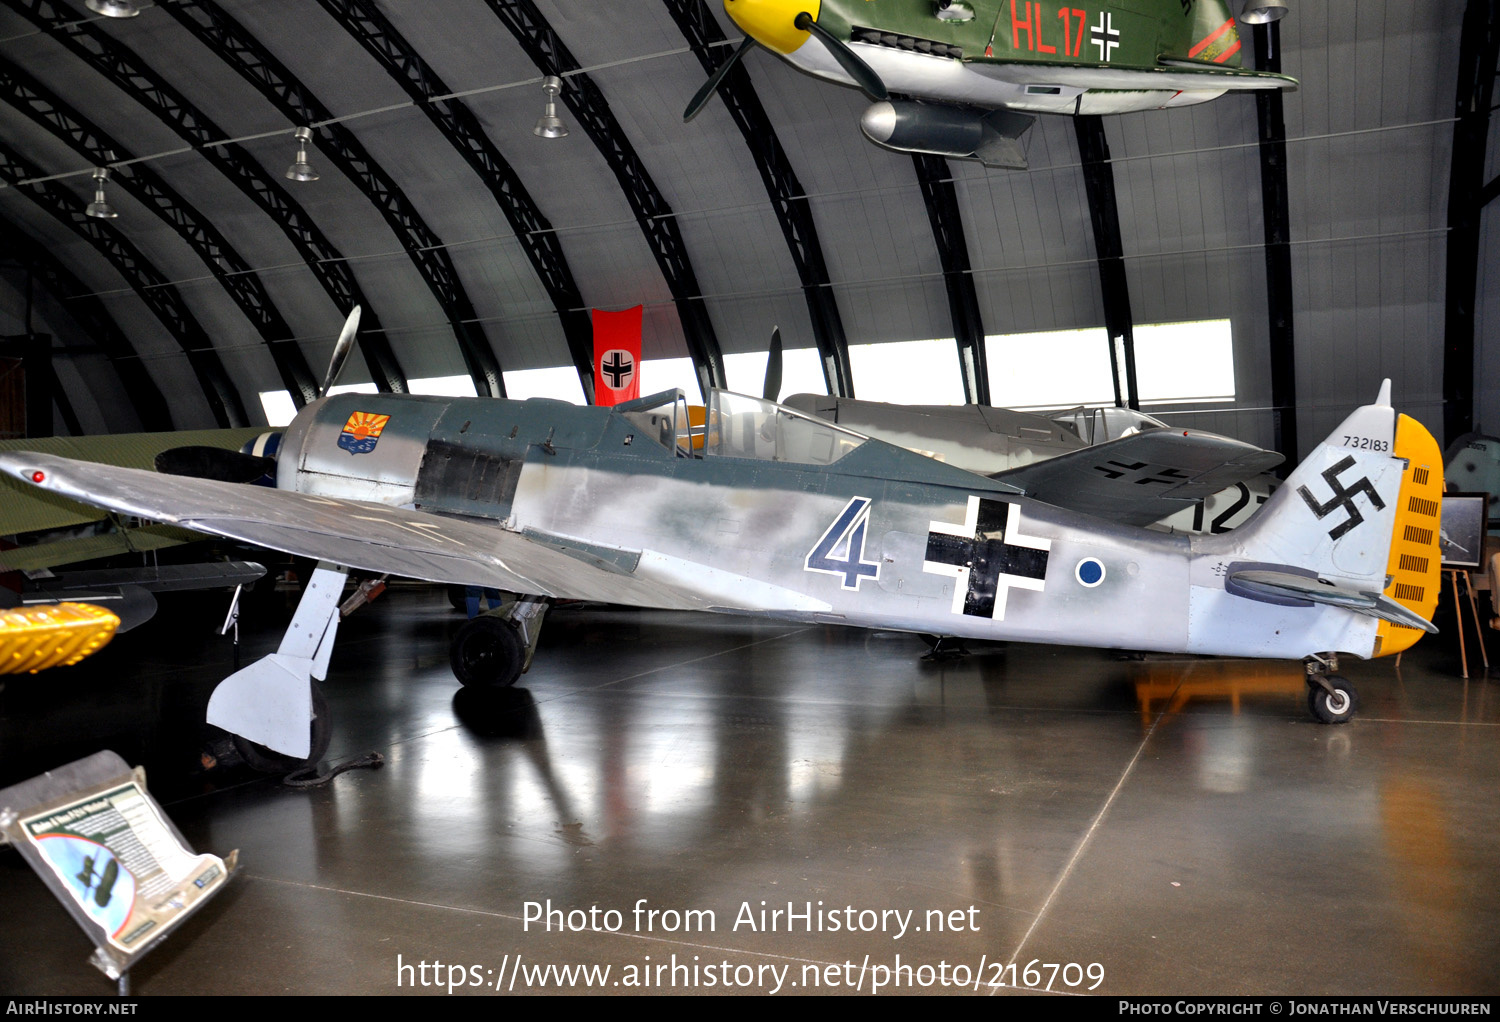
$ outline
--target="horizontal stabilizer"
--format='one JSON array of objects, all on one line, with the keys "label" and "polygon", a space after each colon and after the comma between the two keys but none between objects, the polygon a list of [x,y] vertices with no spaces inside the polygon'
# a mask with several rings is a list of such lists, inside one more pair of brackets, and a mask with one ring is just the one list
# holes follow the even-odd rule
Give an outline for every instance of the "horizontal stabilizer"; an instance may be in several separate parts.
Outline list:
[{"label": "horizontal stabilizer", "polygon": [[1321,578],[1267,570],[1249,570],[1231,573],[1226,580],[1226,589],[1251,598],[1262,597],[1274,600],[1293,600],[1333,606],[1407,627],[1435,634],[1439,630],[1423,617],[1383,594],[1359,589]]}]

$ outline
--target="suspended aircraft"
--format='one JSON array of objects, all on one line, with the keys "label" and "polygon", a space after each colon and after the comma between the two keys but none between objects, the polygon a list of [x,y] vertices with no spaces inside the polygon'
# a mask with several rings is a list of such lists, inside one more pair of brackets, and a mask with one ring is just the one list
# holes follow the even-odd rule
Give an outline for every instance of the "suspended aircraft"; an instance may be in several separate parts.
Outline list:
[{"label": "suspended aircraft", "polygon": [[1444,467],[1435,441],[1418,422],[1393,411],[1387,381],[1375,403],[1354,411],[1245,526],[1224,535],[1175,536],[1110,522],[1068,508],[1064,486],[1045,504],[1008,482],[970,473],[763,399],[713,391],[696,446],[686,398],[675,390],[605,409],[553,401],[325,393],[349,348],[340,346],[321,397],[302,408],[282,438],[274,488],[86,463],[30,451],[0,454],[0,472],[70,499],[321,560],[277,652],[226,678],[209,699],[208,722],[289,757],[307,758],[328,715],[317,712],[313,682],[326,676],[349,570],[515,591],[524,598],[464,625],[450,649],[453,669],[464,684],[511,685],[529,665],[548,600],[560,598],[742,614],[966,637],[1305,660],[1311,713],[1324,723],[1346,722],[1358,709],[1354,688],[1336,673],[1339,656],[1374,657],[1405,649],[1428,630],[1438,591],[1437,517]]},{"label": "suspended aircraft", "polygon": [[[683,113],[688,121],[703,108],[727,72],[751,50],[760,46],[814,77],[862,89],[873,101],[860,120],[868,139],[888,149],[979,160],[989,166],[1025,169],[1027,162],[1021,139],[1039,114],[1092,115],[1177,107],[1209,101],[1229,91],[1296,88],[1293,77],[1243,68],[1239,30],[1225,0],[1117,0],[1073,6],[1074,0],[723,0],[726,13],[746,35],[742,43],[702,86]],[[1284,14],[1284,4],[1262,5],[1251,0],[1246,20],[1269,20],[1268,10]]]}]

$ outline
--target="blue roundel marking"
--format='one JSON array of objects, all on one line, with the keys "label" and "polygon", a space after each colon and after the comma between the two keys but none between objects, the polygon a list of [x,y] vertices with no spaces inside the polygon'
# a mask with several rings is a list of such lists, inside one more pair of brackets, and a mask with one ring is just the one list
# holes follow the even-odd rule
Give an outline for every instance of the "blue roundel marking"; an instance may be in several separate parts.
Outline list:
[{"label": "blue roundel marking", "polygon": [[1105,577],[1105,568],[1101,561],[1091,557],[1085,558],[1078,562],[1075,571],[1076,578],[1083,586],[1091,588],[1100,585]]}]

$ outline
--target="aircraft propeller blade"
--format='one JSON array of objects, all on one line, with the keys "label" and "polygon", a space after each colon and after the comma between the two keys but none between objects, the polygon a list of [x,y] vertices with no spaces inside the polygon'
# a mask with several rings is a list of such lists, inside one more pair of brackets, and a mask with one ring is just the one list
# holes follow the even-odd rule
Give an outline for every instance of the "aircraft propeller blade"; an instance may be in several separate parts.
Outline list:
[{"label": "aircraft propeller blade", "polygon": [[684,122],[691,121],[707,102],[721,81],[746,52],[756,44],[752,37],[746,36],[740,45],[713,73],[695,94],[685,110],[683,116]]},{"label": "aircraft propeller blade", "polygon": [[325,379],[319,391],[319,397],[325,396],[336,381],[353,346],[361,314],[361,306],[355,305],[347,318],[336,343]]},{"label": "aircraft propeller blade", "polygon": [[804,11],[795,16],[794,24],[799,30],[811,32],[823,42],[843,68],[855,81],[865,93],[875,100],[884,101],[889,98],[889,93],[880,77],[843,41],[817,22],[808,12]]},{"label": "aircraft propeller blade", "polygon": [[777,403],[782,387],[782,341],[778,325],[773,330],[768,355],[768,359],[763,388],[763,399]]}]

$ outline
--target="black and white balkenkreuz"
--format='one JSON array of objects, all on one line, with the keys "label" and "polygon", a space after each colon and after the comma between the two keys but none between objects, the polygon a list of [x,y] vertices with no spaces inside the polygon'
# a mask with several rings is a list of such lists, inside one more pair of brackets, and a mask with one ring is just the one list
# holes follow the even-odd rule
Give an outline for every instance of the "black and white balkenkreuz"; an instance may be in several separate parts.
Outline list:
[{"label": "black and white balkenkreuz", "polygon": [[959,524],[931,520],[923,571],[955,578],[952,613],[1004,620],[1008,591],[1014,588],[1042,592],[1052,540],[1024,535],[1021,510],[1018,504],[970,495],[964,522]]},{"label": "black and white balkenkreuz", "polygon": [[1099,16],[1099,23],[1091,28],[1091,42],[1099,50],[1099,59],[1103,62],[1111,62],[1113,49],[1120,47],[1120,32],[1113,25],[1111,12],[1101,12]]},{"label": "black and white balkenkreuz", "polygon": [[629,387],[634,377],[635,369],[634,359],[630,352],[623,349],[610,349],[601,356],[599,365],[601,373],[612,390],[621,390]]}]

